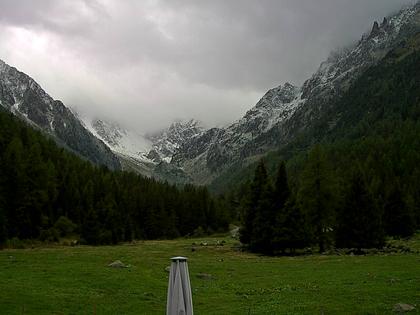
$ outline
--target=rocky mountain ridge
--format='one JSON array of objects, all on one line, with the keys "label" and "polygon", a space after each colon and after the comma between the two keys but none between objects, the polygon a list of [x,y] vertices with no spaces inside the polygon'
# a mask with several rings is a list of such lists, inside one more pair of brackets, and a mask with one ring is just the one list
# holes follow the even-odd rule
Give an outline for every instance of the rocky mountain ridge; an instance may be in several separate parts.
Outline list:
[{"label": "rocky mountain ridge", "polygon": [[[420,21],[420,3],[406,8],[394,15],[384,19],[382,23],[375,22],[371,32],[364,35],[358,43],[340,51],[333,52],[327,60],[322,63],[314,75],[305,82],[301,88],[287,84],[271,90],[261,99],[255,107],[248,111],[242,119],[225,128],[214,128],[187,142],[175,153],[171,163],[183,170],[198,184],[208,184],[235,165],[246,165],[262,155],[286,145],[296,137],[304,130],[313,124],[325,113],[333,108],[337,100],[364,71],[378,62],[392,49],[402,42],[409,35],[419,31]],[[339,112],[337,115],[326,128],[332,127],[339,119]]]},{"label": "rocky mountain ridge", "polygon": [[179,120],[172,123],[169,127],[152,134],[140,134],[122,127],[117,123],[108,121],[104,119],[92,119],[78,115],[88,130],[107,145],[120,159],[124,169],[134,171],[143,175],[159,177],[159,175],[154,172],[158,165],[160,170],[166,170],[166,164],[170,163],[173,155],[180,146],[187,141],[201,134],[205,130],[199,121],[193,119],[185,121]]},{"label": "rocky mountain ridge", "polygon": [[348,89],[357,78],[369,68],[379,62],[393,49],[403,42],[409,36],[420,31],[420,2],[382,20],[382,23],[375,22],[370,32],[362,36],[359,42],[346,48],[333,52],[311,77],[300,87],[286,83],[268,91],[255,106],[248,111],[241,119],[225,127],[205,129],[195,120],[174,122],[169,128],[153,134],[143,135],[121,128],[118,124],[99,119],[78,118],[59,101],[53,100],[33,79],[0,61],[0,105],[34,126],[51,135],[60,143],[95,163],[118,169],[121,163],[125,169],[172,182],[191,182],[197,184],[209,184],[234,167],[243,167],[269,152],[284,147],[306,130],[318,122],[328,113],[331,118],[325,126],[326,129],[331,128],[340,121],[340,113],[334,108],[337,101]]},{"label": "rocky mountain ridge", "polygon": [[55,100],[44,91],[39,84],[26,74],[0,60],[0,106],[14,114],[34,127],[39,129],[51,136],[61,145],[98,165],[104,165],[112,169],[120,169],[121,165],[116,157],[103,142],[99,140],[89,132],[75,116],[70,109],[65,106],[61,101]]},{"label": "rocky mountain ridge", "polygon": [[148,154],[149,158],[158,163],[162,161],[170,163],[175,152],[186,142],[202,134],[205,130],[200,121],[193,119],[185,121],[179,120],[174,122],[167,128],[153,134],[145,135],[152,143],[152,150]]}]

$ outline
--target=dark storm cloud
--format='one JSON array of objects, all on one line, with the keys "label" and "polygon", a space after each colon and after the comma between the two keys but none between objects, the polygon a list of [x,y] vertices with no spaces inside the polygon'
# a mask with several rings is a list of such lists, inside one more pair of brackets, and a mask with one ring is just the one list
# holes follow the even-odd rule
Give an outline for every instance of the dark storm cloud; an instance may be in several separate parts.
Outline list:
[{"label": "dark storm cloud", "polygon": [[287,81],[302,84],[331,50],[355,41],[377,20],[413,1],[407,0],[215,0],[208,1],[186,0],[94,0],[1,0],[0,5],[0,57],[32,75],[54,96],[79,109],[119,119],[142,130],[149,130],[163,126],[173,119],[193,117],[203,120],[211,125],[225,123],[240,116],[246,109],[251,107],[267,89]]}]

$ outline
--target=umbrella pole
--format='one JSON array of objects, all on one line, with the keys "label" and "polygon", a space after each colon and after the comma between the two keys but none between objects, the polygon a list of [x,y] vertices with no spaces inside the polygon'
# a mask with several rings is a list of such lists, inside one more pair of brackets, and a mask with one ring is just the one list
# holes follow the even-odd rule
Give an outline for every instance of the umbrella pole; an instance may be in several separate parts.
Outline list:
[{"label": "umbrella pole", "polygon": [[186,257],[174,257],[170,259],[172,260],[171,265],[168,284],[167,304],[167,308],[166,315],[193,315],[193,309],[191,288],[188,268],[187,259]]}]

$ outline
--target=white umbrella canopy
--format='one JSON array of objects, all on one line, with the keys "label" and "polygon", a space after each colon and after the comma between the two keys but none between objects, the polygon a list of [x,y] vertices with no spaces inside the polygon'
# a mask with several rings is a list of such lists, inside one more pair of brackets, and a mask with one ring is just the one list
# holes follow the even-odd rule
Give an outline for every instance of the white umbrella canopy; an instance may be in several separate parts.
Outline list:
[{"label": "white umbrella canopy", "polygon": [[169,279],[167,301],[167,315],[193,315],[192,295],[187,261],[187,257],[173,257],[170,270]]}]

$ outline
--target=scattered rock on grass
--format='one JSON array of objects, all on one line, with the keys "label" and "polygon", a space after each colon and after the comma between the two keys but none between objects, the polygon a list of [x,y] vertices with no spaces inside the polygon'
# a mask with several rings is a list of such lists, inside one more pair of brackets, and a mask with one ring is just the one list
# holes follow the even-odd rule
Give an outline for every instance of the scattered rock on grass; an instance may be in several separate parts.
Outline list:
[{"label": "scattered rock on grass", "polygon": [[117,260],[108,265],[108,267],[117,268],[127,268],[130,266],[126,265],[119,260]]},{"label": "scattered rock on grass", "polygon": [[231,237],[235,239],[239,239],[239,227],[236,227],[230,231]]},{"label": "scattered rock on grass", "polygon": [[399,313],[403,313],[412,311],[416,308],[413,306],[408,304],[400,303],[399,303],[394,305],[393,311]]},{"label": "scattered rock on grass", "polygon": [[172,267],[168,266],[165,268],[165,271],[169,273],[171,268]]}]

